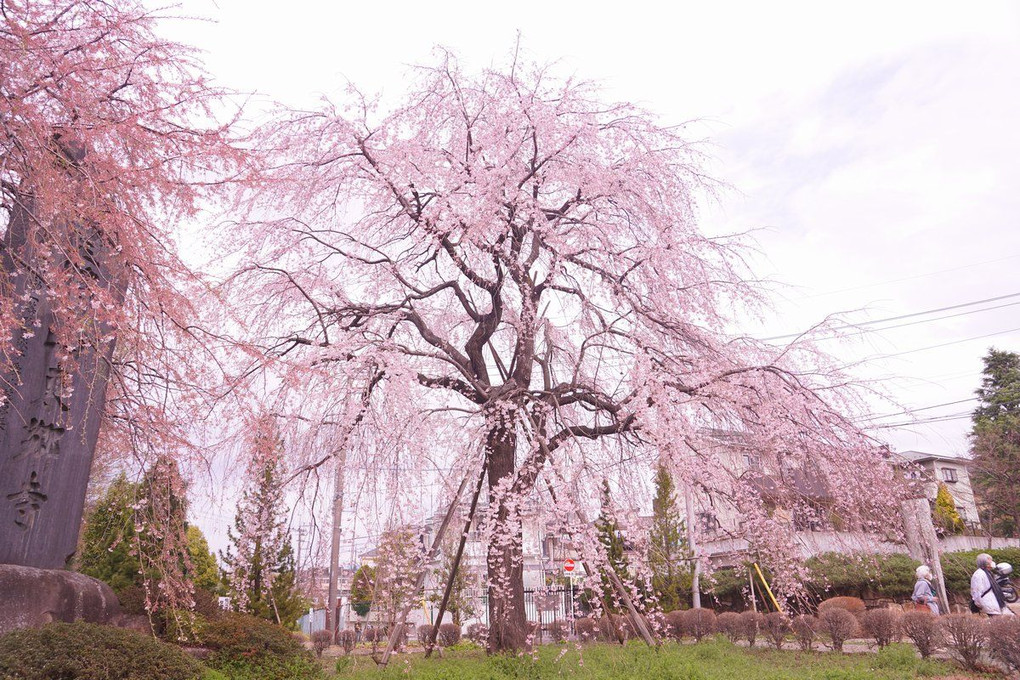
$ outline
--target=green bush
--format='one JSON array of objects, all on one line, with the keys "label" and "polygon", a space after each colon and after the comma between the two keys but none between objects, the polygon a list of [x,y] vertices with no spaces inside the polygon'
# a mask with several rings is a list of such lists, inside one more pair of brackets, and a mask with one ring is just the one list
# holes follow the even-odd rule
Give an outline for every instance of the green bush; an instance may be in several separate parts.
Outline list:
[{"label": "green bush", "polygon": [[322,676],[322,668],[314,659],[311,653],[286,629],[260,618],[245,614],[230,613],[217,620],[207,622],[200,630],[199,635],[202,645],[212,650],[208,664],[232,680],[258,679],[263,680],[281,680],[317,678]]},{"label": "green bush", "polygon": [[970,579],[976,568],[976,556],[984,551],[991,555],[996,562],[1006,561],[1016,566],[1020,564],[1020,548],[1004,548],[1002,549],[966,551],[960,552],[944,553],[941,559],[947,592],[952,593],[968,594],[970,590]]},{"label": "green bush", "polygon": [[870,595],[895,598],[910,597],[915,583],[915,569],[921,563],[904,554],[880,554],[851,556],[844,553],[826,552],[810,558],[804,563],[809,572],[807,587],[819,597],[845,596],[864,597]]},{"label": "green bush", "polygon": [[80,622],[72,623],[51,623],[39,629],[18,630],[0,637],[0,677],[10,680],[196,680],[203,677],[203,667],[178,648],[130,630]]}]

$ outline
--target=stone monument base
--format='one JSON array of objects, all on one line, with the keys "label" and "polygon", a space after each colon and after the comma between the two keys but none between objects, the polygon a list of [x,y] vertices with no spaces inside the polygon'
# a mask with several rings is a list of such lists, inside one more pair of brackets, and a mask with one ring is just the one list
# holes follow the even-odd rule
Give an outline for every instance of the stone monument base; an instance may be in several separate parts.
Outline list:
[{"label": "stone monument base", "polygon": [[54,621],[71,622],[81,620],[92,623],[118,625],[122,620],[119,601],[110,587],[99,580],[74,572],[52,569],[42,569],[17,565],[0,564],[0,635],[16,629],[41,626]]}]

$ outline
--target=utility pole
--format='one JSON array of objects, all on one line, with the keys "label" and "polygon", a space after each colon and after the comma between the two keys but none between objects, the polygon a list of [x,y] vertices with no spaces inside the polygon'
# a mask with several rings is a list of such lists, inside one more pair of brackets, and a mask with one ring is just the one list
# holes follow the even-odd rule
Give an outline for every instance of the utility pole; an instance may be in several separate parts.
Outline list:
[{"label": "utility pole", "polygon": [[694,521],[695,523],[694,507],[690,484],[684,481],[684,492],[686,511],[686,525],[688,548],[690,551],[693,564],[692,583],[692,607],[696,609],[701,608],[700,587],[700,561],[697,554],[697,548],[695,540]]},{"label": "utility pole", "polygon": [[336,463],[332,515],[332,535],[329,568],[329,580],[327,610],[327,625],[330,632],[331,643],[335,645],[338,625],[338,598],[339,556],[343,502],[344,477],[346,458],[346,449],[342,449],[336,456]]},{"label": "utility pole", "polygon": [[297,550],[295,574],[295,589],[299,592],[301,592],[300,585],[301,581],[302,549],[302,540],[306,530],[304,526],[299,526],[297,530]]}]

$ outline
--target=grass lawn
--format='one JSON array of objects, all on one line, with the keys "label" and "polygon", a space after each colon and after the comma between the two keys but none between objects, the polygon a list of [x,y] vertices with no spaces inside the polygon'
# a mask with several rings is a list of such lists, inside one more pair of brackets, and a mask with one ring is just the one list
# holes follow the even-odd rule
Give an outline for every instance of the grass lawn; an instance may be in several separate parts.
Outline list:
[{"label": "grass lawn", "polygon": [[368,657],[340,661],[339,677],[357,680],[411,678],[426,680],[540,680],[556,678],[570,678],[578,680],[778,680],[783,679],[862,680],[873,678],[890,680],[924,677],[970,677],[948,662],[919,659],[910,645],[893,645],[877,653],[840,654],[829,652],[800,652],[742,648],[720,638],[687,645],[665,644],[658,651],[632,641],[625,647],[600,644],[584,646],[579,653],[573,645],[541,647],[536,657],[487,657],[479,650],[448,651],[443,659],[407,655],[395,658],[387,669],[380,671]]}]

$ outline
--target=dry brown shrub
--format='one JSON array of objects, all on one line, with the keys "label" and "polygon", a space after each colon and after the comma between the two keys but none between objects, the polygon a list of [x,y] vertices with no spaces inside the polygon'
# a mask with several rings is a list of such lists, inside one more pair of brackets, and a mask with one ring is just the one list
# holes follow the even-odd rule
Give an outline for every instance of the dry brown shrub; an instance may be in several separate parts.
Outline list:
[{"label": "dry brown shrub", "polygon": [[452,623],[444,623],[440,625],[437,637],[437,644],[441,647],[449,647],[459,643],[461,636],[461,630],[460,626]]},{"label": "dry brown shrub", "polygon": [[684,613],[682,610],[675,610],[664,614],[665,628],[668,635],[672,638],[679,641],[683,637],[684,633],[683,619]]},{"label": "dry brown shrub", "polygon": [[828,599],[820,603],[818,607],[818,611],[819,615],[828,610],[834,608],[842,609],[858,617],[866,611],[866,606],[863,600],[856,597],[840,596]]},{"label": "dry brown shrub", "polygon": [[811,651],[817,638],[818,621],[814,616],[806,615],[799,615],[792,620],[791,624],[793,632],[801,649],[805,651]]},{"label": "dry brown shrub", "polygon": [[321,657],[324,651],[330,646],[331,640],[330,641],[331,636],[329,630],[319,630],[312,632],[310,637],[313,649],[317,657]]},{"label": "dry brown shrub", "polygon": [[1020,673],[1020,617],[1014,616],[998,616],[992,618],[989,624],[988,643],[988,650],[991,656],[1005,665],[1012,671]]},{"label": "dry brown shrub", "polygon": [[764,616],[763,623],[763,629],[770,642],[777,650],[781,650],[786,636],[791,630],[791,623],[789,617],[785,614],[781,612],[772,612]]},{"label": "dry brown shrub", "polygon": [[947,647],[967,670],[977,670],[979,657],[986,640],[988,632],[988,623],[985,617],[966,613],[958,613],[940,617],[939,622]]},{"label": "dry brown shrub", "polygon": [[746,639],[752,648],[763,625],[763,615],[755,611],[745,611],[740,615],[740,619],[741,638]]},{"label": "dry brown shrub", "polygon": [[723,633],[732,642],[736,642],[742,637],[742,629],[741,625],[740,614],[735,612],[723,612],[717,616],[716,623],[719,632]]},{"label": "dry brown shrub", "polygon": [[600,630],[597,621],[593,618],[589,617],[586,617],[575,620],[575,633],[581,642],[590,642],[598,640],[600,636]]},{"label": "dry brown shrub", "polygon": [[923,611],[919,610],[908,611],[903,614],[901,624],[903,632],[914,644],[923,658],[927,658],[942,645],[942,635],[937,618],[926,606]]},{"label": "dry brown shrub", "polygon": [[879,648],[883,648],[889,644],[900,639],[901,635],[901,621],[902,615],[897,611],[887,608],[879,608],[864,612],[860,619],[863,631],[876,642]]},{"label": "dry brown shrub", "polygon": [[828,636],[830,643],[830,648],[841,653],[845,641],[853,636],[858,630],[858,623],[856,617],[844,608],[834,606],[820,611],[819,618],[820,629]]},{"label": "dry brown shrub", "polygon": [[705,637],[712,634],[716,631],[716,616],[714,611],[710,609],[700,608],[695,608],[684,611],[682,621],[684,633],[694,638],[696,642],[699,642]]}]

